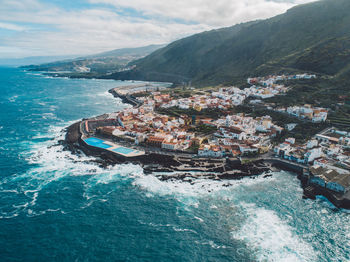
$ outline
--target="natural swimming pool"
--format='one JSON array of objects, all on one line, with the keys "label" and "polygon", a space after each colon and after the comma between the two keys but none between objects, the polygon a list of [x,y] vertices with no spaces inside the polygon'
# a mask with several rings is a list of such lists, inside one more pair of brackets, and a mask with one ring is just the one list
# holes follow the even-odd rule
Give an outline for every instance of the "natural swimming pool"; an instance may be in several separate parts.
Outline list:
[{"label": "natural swimming pool", "polygon": [[109,145],[104,143],[105,142],[104,140],[93,137],[89,137],[91,138],[88,138],[84,140],[88,145],[104,149],[109,149],[107,148],[113,147]]},{"label": "natural swimming pool", "polygon": [[113,150],[113,151],[119,153],[124,154],[126,155],[131,153],[135,151],[135,150],[128,148],[123,147],[119,147],[114,149]]}]

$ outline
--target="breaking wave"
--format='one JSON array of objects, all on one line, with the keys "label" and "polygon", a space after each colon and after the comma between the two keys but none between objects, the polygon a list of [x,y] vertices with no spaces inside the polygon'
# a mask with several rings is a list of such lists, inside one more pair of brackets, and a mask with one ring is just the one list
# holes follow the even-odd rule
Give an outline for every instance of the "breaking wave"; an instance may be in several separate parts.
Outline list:
[{"label": "breaking wave", "polygon": [[[47,212],[52,212],[63,211],[57,208],[40,211],[35,210],[36,203],[42,191],[53,182],[57,182],[63,178],[80,176],[83,177],[88,177],[85,187],[87,192],[83,194],[89,201],[89,189],[99,184],[108,184],[121,178],[126,180],[130,174],[143,172],[141,168],[135,165],[124,165],[110,166],[106,168],[99,166],[94,157],[90,157],[83,154],[73,154],[65,149],[59,142],[64,139],[65,133],[63,126],[54,126],[49,128],[50,132],[36,135],[31,142],[22,142],[22,148],[30,147],[30,149],[22,154],[23,156],[32,167],[25,173],[8,176],[0,180],[0,195],[4,195],[8,199],[0,209],[0,218],[9,218],[17,216],[22,213],[29,216],[41,215]],[[17,195],[11,198],[11,194]],[[40,141],[42,139],[46,140],[43,142]],[[71,121],[69,124],[75,123]],[[34,141],[39,139],[39,142]]]},{"label": "breaking wave", "polygon": [[287,223],[281,219],[279,217],[274,211],[258,207],[254,204],[241,204],[247,215],[247,219],[241,228],[237,231],[232,233],[233,238],[244,241],[251,249],[255,251],[256,255],[258,261],[281,261],[285,262],[310,261],[316,261],[316,255],[312,246],[299,237]]},{"label": "breaking wave", "polygon": [[[221,218],[219,222],[227,224],[227,232],[231,237],[231,241],[239,241],[251,249],[254,253],[253,257],[258,261],[317,261],[318,254],[310,242],[313,236],[306,239],[298,234],[295,227],[291,225],[291,221],[280,216],[276,211],[257,205],[258,201],[252,198],[242,200],[242,195],[248,190],[261,191],[281,179],[275,175],[266,178],[260,177],[229,181],[216,181],[205,179],[195,179],[191,181],[171,180],[162,181],[155,175],[145,175],[141,167],[133,164],[127,164],[104,167],[99,166],[94,157],[89,157],[83,154],[73,154],[63,148],[59,141],[64,139],[65,133],[63,129],[65,125],[51,126],[48,133],[37,134],[32,142],[28,142],[24,147],[30,147],[23,155],[32,167],[25,173],[12,175],[0,180],[0,195],[6,196],[7,200],[4,205],[0,207],[0,219],[12,218],[22,215],[32,217],[54,212],[59,212],[63,214],[76,210],[85,209],[97,201],[103,202],[108,201],[109,194],[124,184],[132,185],[146,196],[151,198],[159,196],[177,200],[181,213],[176,212],[180,218],[184,211],[200,224],[212,223],[214,219],[212,213],[219,214]],[[45,209],[37,203],[46,196],[48,187],[65,179],[78,177],[82,189],[80,193],[83,200],[73,210],[60,205],[44,205]],[[150,226],[161,227],[169,227],[175,232],[182,233],[200,234],[200,232],[186,227],[181,227],[174,224],[157,225]],[[219,243],[214,239],[205,239],[199,244],[215,249],[227,249],[227,244]],[[114,184],[107,193],[95,189],[110,184]],[[242,221],[237,221],[236,217],[240,217]]]}]

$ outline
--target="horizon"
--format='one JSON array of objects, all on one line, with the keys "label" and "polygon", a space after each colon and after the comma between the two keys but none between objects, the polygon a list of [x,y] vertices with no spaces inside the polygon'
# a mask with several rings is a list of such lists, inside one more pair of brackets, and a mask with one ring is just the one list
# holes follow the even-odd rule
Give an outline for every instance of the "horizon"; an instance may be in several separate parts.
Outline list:
[{"label": "horizon", "polygon": [[123,1],[109,0],[80,0],[72,2],[66,1],[49,1],[33,0],[15,1],[5,0],[0,8],[0,59],[21,59],[31,57],[70,56],[78,56],[89,55],[116,49],[140,47],[156,44],[165,44],[187,36],[209,30],[216,29],[254,20],[269,18],[282,13],[297,5],[312,2],[316,0],[244,0],[237,2],[223,0],[213,3],[207,0],[200,0],[182,1],[175,3],[155,0],[149,1],[143,0]]}]

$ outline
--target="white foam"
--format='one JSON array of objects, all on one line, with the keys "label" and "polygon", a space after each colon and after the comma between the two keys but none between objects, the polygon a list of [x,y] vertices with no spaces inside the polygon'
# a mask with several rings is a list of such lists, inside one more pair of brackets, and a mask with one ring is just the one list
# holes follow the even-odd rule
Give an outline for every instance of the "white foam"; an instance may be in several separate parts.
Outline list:
[{"label": "white foam", "polygon": [[204,221],[202,218],[195,216],[194,217],[194,218],[203,223]]},{"label": "white foam", "polygon": [[95,94],[95,96],[106,97],[111,98],[112,96],[112,94],[107,91],[106,91],[99,93]]},{"label": "white foam", "polygon": [[41,114],[42,118],[45,119],[57,120],[58,119],[56,115],[50,112],[51,113],[45,113]]},{"label": "white foam", "polygon": [[184,228],[180,228],[175,226],[173,226],[172,229],[177,232],[189,232],[197,234],[197,232],[191,229]]},{"label": "white foam", "polygon": [[[222,194],[229,196],[228,192],[241,185],[250,186],[255,184],[264,183],[268,183],[275,179],[274,177],[263,178],[262,176],[254,178],[244,178],[240,180],[236,180],[228,181],[224,180],[220,181],[208,179],[203,178],[193,179],[191,183],[179,180],[174,179],[174,180],[171,179],[164,181],[159,180],[156,176],[152,175],[141,175],[137,177],[136,176],[133,182],[134,185],[139,187],[142,189],[157,195],[172,195],[180,197],[181,199],[184,197],[194,197],[196,198],[205,197],[209,195]],[[196,175],[196,172],[191,174]]]},{"label": "white foam", "polygon": [[58,107],[59,106],[51,105],[49,109],[51,111],[55,111]]},{"label": "white foam", "polygon": [[215,241],[210,240],[206,242],[201,243],[204,245],[209,245],[211,248],[216,249],[223,249],[228,248],[224,245],[219,245],[214,242]]},{"label": "white foam", "polygon": [[44,133],[38,133],[38,134],[33,136],[32,139],[47,139],[54,138],[52,134]]},{"label": "white foam", "polygon": [[254,204],[243,204],[243,208],[247,215],[247,219],[242,227],[238,231],[232,232],[232,235],[235,239],[245,241],[249,247],[254,250],[258,261],[279,261],[283,262],[312,261],[317,261],[317,255],[311,245],[299,237],[287,223],[278,217],[278,215],[273,211],[258,207]]},{"label": "white foam", "polygon": [[9,215],[0,216],[0,219],[10,219],[18,216],[20,214],[17,213],[13,213],[15,214]]},{"label": "white foam", "polygon": [[15,95],[13,96],[9,98],[8,97],[8,101],[12,103],[16,102],[16,101],[18,97],[18,95]]},{"label": "white foam", "polygon": [[[101,168],[97,168],[95,173],[88,180],[85,184],[85,191],[83,195],[87,200],[95,199],[98,197],[102,197],[95,194],[93,188],[99,185],[105,185],[113,183],[117,183],[119,181],[123,181],[131,179],[142,175],[143,171],[141,167],[136,165],[130,164],[125,164],[121,165],[110,166],[105,169]],[[111,191],[104,194],[107,195],[114,191]]]},{"label": "white foam", "polygon": [[27,73],[25,74],[37,76],[42,76],[42,74],[38,73],[25,72]]},{"label": "white foam", "polygon": [[[29,216],[43,214],[47,211],[36,211],[35,207],[40,194],[41,190],[51,183],[68,176],[81,176],[92,175],[93,177],[89,179],[88,188],[91,188],[99,184],[107,184],[117,180],[120,177],[125,178],[130,174],[143,172],[140,167],[133,165],[126,165],[110,167],[106,169],[97,165],[94,157],[89,157],[83,154],[79,155],[73,154],[71,152],[63,150],[63,146],[58,144],[58,141],[64,139],[65,133],[62,128],[67,125],[60,126],[51,126],[47,134],[40,134],[35,138],[45,137],[54,139],[43,142],[36,143],[32,141],[22,143],[23,148],[30,148],[30,150],[21,154],[28,162],[34,166],[25,173],[12,175],[4,178],[0,180],[0,192],[5,193],[10,193],[23,194],[27,199],[26,203],[21,202],[12,204],[6,207],[0,207],[0,211],[5,218],[23,212]],[[17,190],[12,189],[15,185]],[[67,124],[75,123],[74,121]]]},{"label": "white foam", "polygon": [[120,178],[127,177],[138,177],[142,175],[143,171],[141,167],[133,164],[122,164],[124,165],[120,165],[110,166],[106,168],[106,169],[90,178],[89,181],[90,182],[95,185],[96,184],[107,184],[120,180]]}]

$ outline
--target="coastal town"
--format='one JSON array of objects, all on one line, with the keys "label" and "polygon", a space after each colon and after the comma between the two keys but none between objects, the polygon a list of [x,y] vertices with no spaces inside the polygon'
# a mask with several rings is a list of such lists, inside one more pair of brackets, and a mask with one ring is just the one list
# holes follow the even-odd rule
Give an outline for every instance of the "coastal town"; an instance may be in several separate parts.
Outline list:
[{"label": "coastal town", "polygon": [[[98,148],[129,159],[135,158],[152,153],[162,155],[187,156],[191,158],[224,159],[246,159],[263,158],[283,161],[297,166],[307,181],[309,191],[323,190],[340,199],[350,200],[350,133],[331,127],[324,130],[305,141],[299,142],[293,137],[288,137],[280,143],[281,134],[293,129],[298,124],[290,123],[283,126],[278,126],[270,115],[255,117],[242,112],[236,112],[235,108],[245,103],[260,103],[265,99],[285,94],[291,89],[283,84],[285,80],[314,79],[316,75],[302,74],[250,78],[246,81],[250,86],[242,89],[235,87],[221,87],[189,92],[174,92],[173,88],[140,84],[124,87],[115,88],[109,91],[114,95],[133,105],[119,112],[107,114],[100,118],[86,120],[81,123],[82,141],[89,146]],[[314,107],[310,105],[297,105],[289,107],[272,108],[272,111],[288,115],[297,119],[308,122],[312,125],[318,123],[327,123],[328,108]]]}]

